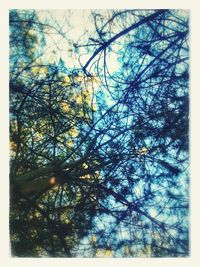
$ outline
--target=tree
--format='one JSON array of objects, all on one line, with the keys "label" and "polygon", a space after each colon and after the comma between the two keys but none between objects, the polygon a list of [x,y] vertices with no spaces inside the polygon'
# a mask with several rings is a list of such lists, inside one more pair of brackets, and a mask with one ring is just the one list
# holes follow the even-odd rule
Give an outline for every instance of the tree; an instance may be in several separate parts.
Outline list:
[{"label": "tree", "polygon": [[[189,110],[188,89],[188,13],[181,10],[100,10],[90,11],[95,26],[94,30],[85,34],[89,38],[74,42],[74,49],[80,65],[72,69],[61,59],[51,64],[45,52],[47,45],[46,36],[50,34],[51,22],[41,22],[36,11],[20,11],[12,10],[10,14],[10,135],[11,150],[10,171],[11,204],[10,209],[10,230],[12,253],[18,256],[56,256],[65,257],[80,256],[95,257],[110,256],[117,257],[136,256],[188,256],[188,114]],[[56,33],[69,42],[66,35],[59,29]],[[81,56],[86,54],[90,56],[86,59]]]}]

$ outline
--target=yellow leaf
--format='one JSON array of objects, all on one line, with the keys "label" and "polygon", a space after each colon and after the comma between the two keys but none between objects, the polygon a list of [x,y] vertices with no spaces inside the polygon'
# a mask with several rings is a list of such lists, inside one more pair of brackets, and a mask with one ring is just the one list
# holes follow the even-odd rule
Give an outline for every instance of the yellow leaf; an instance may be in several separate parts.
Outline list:
[{"label": "yellow leaf", "polygon": [[79,191],[76,195],[77,202],[78,201],[80,201],[82,197],[82,195]]},{"label": "yellow leaf", "polygon": [[143,147],[138,151],[140,155],[147,155],[148,151],[149,150],[145,147]]},{"label": "yellow leaf", "polygon": [[73,147],[74,144],[72,140],[68,140],[66,143],[67,146],[69,147]]},{"label": "yellow leaf", "polygon": [[63,84],[64,86],[68,86],[71,85],[71,78],[70,80],[69,76],[64,76],[63,79]]},{"label": "yellow leaf", "polygon": [[138,157],[147,155],[149,151],[148,148],[144,147],[140,148],[142,149],[137,150],[134,148],[131,149],[136,153],[136,154]]},{"label": "yellow leaf", "polygon": [[85,169],[89,168],[87,167],[89,166],[85,163],[83,163],[82,167]]},{"label": "yellow leaf", "polygon": [[70,110],[70,105],[68,103],[64,102],[62,102],[61,105],[61,110],[64,112],[69,112]]},{"label": "yellow leaf", "polygon": [[99,110],[98,109],[97,105],[95,104],[92,105],[92,110],[95,111]]},{"label": "yellow leaf", "polygon": [[29,30],[27,34],[27,35],[31,37],[34,36],[35,38],[36,34],[36,31],[32,30]]},{"label": "yellow leaf", "polygon": [[68,217],[68,214],[65,212],[63,212],[60,217],[61,221],[65,223],[70,223],[70,221]]},{"label": "yellow leaf", "polygon": [[10,142],[10,156],[11,158],[15,157],[16,153],[15,150],[16,152],[17,144],[15,142],[11,141]]},{"label": "yellow leaf", "polygon": [[112,257],[113,253],[111,249],[104,249],[106,250],[102,249],[98,249],[96,253],[96,256],[99,257]]},{"label": "yellow leaf", "polygon": [[18,125],[17,120],[13,120],[9,123],[11,124],[11,128],[13,132],[17,132],[18,130]]},{"label": "yellow leaf", "polygon": [[35,134],[33,138],[35,141],[39,141],[43,139],[44,135],[43,134],[38,132],[38,133]]},{"label": "yellow leaf", "polygon": [[91,178],[89,174],[87,174],[83,176],[80,176],[81,179],[90,179]]},{"label": "yellow leaf", "polygon": [[50,91],[50,87],[46,85],[44,87],[43,85],[43,90],[45,93],[49,93]]},{"label": "yellow leaf", "polygon": [[77,105],[78,104],[82,104],[83,102],[82,96],[80,95],[79,94],[76,98]]},{"label": "yellow leaf", "polygon": [[38,76],[38,75],[44,78],[46,76],[47,72],[48,72],[47,67],[46,67],[35,66],[31,68],[31,72],[34,76]]},{"label": "yellow leaf", "polygon": [[15,142],[11,141],[10,142],[10,150],[15,151],[17,146]]},{"label": "yellow leaf", "polygon": [[78,130],[74,127],[69,130],[69,135],[74,138],[78,136],[79,133]]},{"label": "yellow leaf", "polygon": [[96,235],[92,235],[91,238],[91,240],[94,244],[97,240]]}]

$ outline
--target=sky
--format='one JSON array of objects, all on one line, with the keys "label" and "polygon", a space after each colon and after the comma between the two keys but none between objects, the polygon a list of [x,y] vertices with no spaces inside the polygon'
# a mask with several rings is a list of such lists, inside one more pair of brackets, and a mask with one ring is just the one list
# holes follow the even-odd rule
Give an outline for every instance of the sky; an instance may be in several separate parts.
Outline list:
[{"label": "sky", "polygon": [[[61,58],[65,63],[67,67],[72,68],[80,67],[79,59],[76,54],[74,44],[80,41],[81,44],[84,44],[84,41],[87,41],[89,35],[91,35],[95,29],[95,26],[91,14],[91,10],[38,10],[37,13],[41,22],[45,23],[47,21],[57,28],[60,27],[61,31],[65,33],[67,38],[62,38],[62,36],[51,30],[51,34],[46,34],[46,44],[49,48],[46,54],[47,59],[53,62],[58,60]],[[119,67],[117,57],[115,53],[109,53],[107,59],[107,63],[110,74],[117,69],[118,65]],[[80,59],[83,65],[89,58],[92,54],[83,54]],[[115,49],[114,44],[112,49]]]},{"label": "sky", "polygon": [[[61,58],[66,64],[69,68],[79,67],[78,59],[74,53],[74,49],[75,49],[73,44],[77,42],[79,39],[84,40],[84,36],[85,31],[88,33],[94,29],[91,21],[90,14],[90,10],[38,10],[37,13],[42,23],[47,21],[60,28],[66,35],[67,39],[62,37],[54,31],[53,33],[51,29],[51,34],[46,34],[46,44],[49,48],[48,57],[57,60]],[[85,58],[89,58],[87,54]]]}]

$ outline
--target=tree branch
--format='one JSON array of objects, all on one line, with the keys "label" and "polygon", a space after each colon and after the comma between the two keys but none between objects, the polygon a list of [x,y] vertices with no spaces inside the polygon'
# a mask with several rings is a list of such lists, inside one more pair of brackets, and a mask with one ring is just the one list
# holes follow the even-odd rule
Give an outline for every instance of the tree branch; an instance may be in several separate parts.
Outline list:
[{"label": "tree branch", "polygon": [[87,72],[86,70],[89,65],[94,58],[103,50],[105,49],[112,43],[122,36],[133,30],[142,25],[148,22],[149,21],[154,19],[160,15],[165,13],[168,10],[160,10],[156,12],[143,19],[136,23],[135,23],[129,27],[122,31],[117,34],[108,41],[103,44],[96,50],[83,67],[83,70],[87,76]]}]

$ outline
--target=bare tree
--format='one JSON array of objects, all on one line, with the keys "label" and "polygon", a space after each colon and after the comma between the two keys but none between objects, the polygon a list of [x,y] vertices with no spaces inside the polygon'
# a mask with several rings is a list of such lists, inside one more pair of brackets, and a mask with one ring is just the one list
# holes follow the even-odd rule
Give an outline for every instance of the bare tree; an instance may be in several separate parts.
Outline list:
[{"label": "bare tree", "polygon": [[[11,11],[10,16],[11,37],[10,42],[10,97],[10,118],[11,128],[10,133],[11,149],[10,173],[11,195],[10,215],[12,254],[19,256],[101,257],[105,256],[124,257],[188,256],[188,114],[189,110],[188,89],[189,72],[188,67],[188,12],[181,10],[92,10],[91,14],[95,27],[94,32],[88,32],[88,40],[82,43],[81,39],[74,43],[74,49],[80,60],[80,66],[71,70],[63,60],[53,64],[44,57],[45,49],[45,28],[50,29],[50,24],[44,24],[39,20],[35,11]],[[36,42],[40,42],[40,50],[35,49]],[[83,61],[82,55],[89,55],[88,59]]]}]

